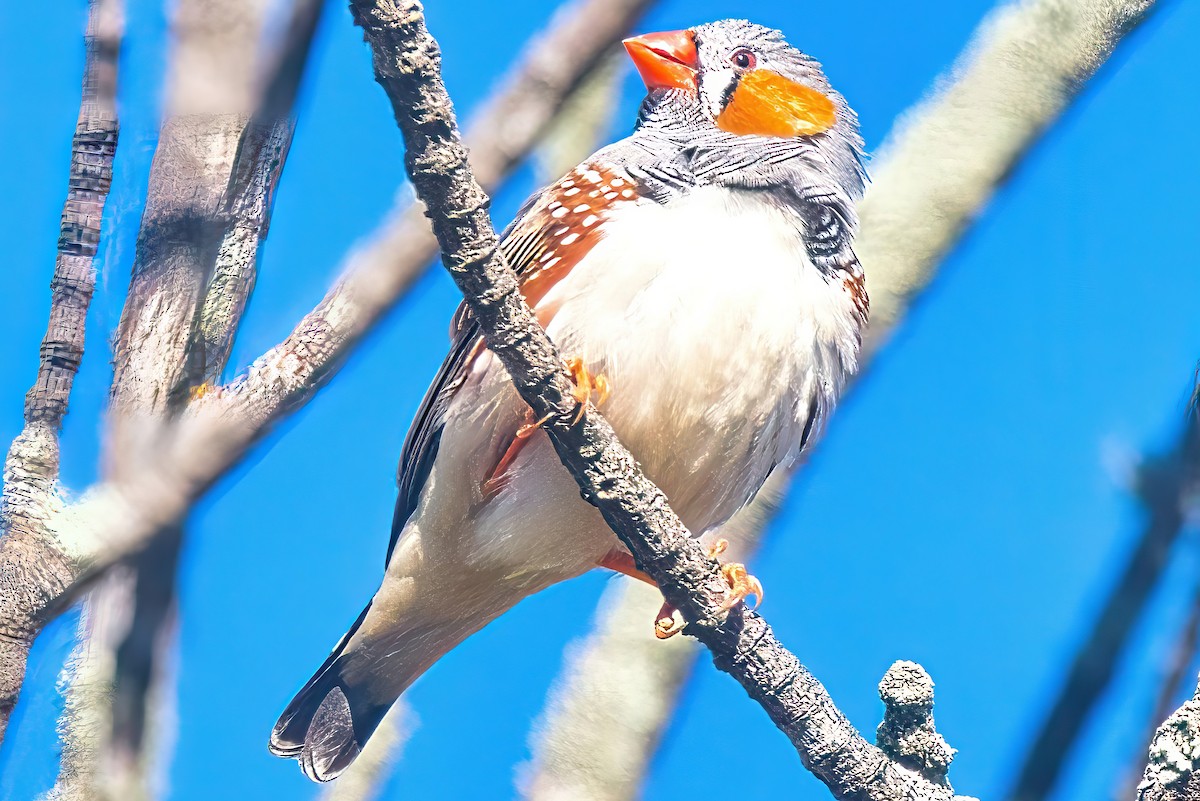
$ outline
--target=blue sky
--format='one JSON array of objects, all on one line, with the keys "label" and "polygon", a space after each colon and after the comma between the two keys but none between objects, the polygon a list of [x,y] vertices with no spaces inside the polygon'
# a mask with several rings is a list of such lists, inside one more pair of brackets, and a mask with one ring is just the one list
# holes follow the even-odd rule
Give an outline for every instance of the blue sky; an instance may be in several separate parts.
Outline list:
[{"label": "blue sky", "polygon": [[[868,737],[881,713],[874,686],[893,659],[919,660],[936,679],[938,728],[960,752],[950,775],[958,791],[989,798],[1003,793],[1038,720],[1137,533],[1141,515],[1113,464],[1165,446],[1179,425],[1200,343],[1194,186],[1200,185],[1200,164],[1190,151],[1200,119],[1195,96],[1200,7],[1164,0],[1162,12],[1136,33],[990,204],[893,342],[839,413],[821,450],[795,489],[754,569],[768,589],[764,614]],[[448,277],[434,271],[388,318],[329,387],[210,495],[190,522],[182,575],[177,749],[168,771],[170,800],[208,799],[214,791],[246,797],[309,798],[315,793],[292,763],[268,756],[264,742],[276,715],[356,614],[380,577],[394,495],[395,464],[410,417],[444,352],[445,322],[457,299]],[[233,359],[241,367],[280,338],[322,296],[347,248],[374,226],[402,189],[401,143],[359,35],[339,3],[321,33],[257,288]],[[0,278],[0,336],[7,353],[0,385],[0,443],[19,432],[22,398],[34,375],[78,99],[84,2],[71,0],[50,27],[32,4],[0,5],[0,169],[0,214],[9,267]],[[420,721],[384,797],[510,797],[516,766],[528,758],[527,734],[568,642],[584,633],[607,576],[597,572],[528,600],[439,663],[409,694]],[[778,27],[824,62],[831,79],[858,110],[870,148],[950,63],[991,4],[977,0],[929,0],[920,7],[880,1],[790,4],[665,0],[641,28],[673,29],[724,16],[749,16]],[[165,25],[157,3],[132,0],[121,87],[122,136],[85,361],[64,436],[63,480],[78,492],[96,476],[98,418],[109,378],[107,339],[119,315],[155,136]],[[708,788],[715,751],[740,764],[739,795],[827,798],[765,715],[704,658],[647,784],[647,798],[681,798]],[[1103,797],[1137,753],[1161,666],[1185,614],[1198,565],[1194,542],[1186,538],[1065,778],[1059,799]],[[555,5],[544,0],[514,6],[464,0],[429,4],[429,25],[443,45],[447,83],[466,115]],[[37,645],[24,698],[0,755],[0,798],[30,799],[52,784],[56,682],[74,621],[52,625]],[[496,197],[495,220],[502,226],[534,184],[528,170]],[[635,77],[628,75],[611,136],[627,131],[639,99]]]}]

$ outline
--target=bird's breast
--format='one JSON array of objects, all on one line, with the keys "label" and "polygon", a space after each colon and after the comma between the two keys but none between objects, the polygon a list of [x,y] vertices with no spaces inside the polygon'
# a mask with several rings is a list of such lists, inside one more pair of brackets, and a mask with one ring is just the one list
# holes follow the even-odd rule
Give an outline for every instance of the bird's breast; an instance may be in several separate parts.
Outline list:
[{"label": "bird's breast", "polygon": [[547,330],[565,353],[582,356],[593,370],[607,375],[613,392],[602,412],[691,528],[702,531],[723,521],[752,497],[774,466],[794,455],[812,408],[831,405],[855,359],[859,334],[851,298],[839,278],[829,279],[810,263],[798,228],[785,213],[754,193],[709,187],[662,205],[644,202],[615,214],[605,225],[603,238],[542,301],[556,310]]}]

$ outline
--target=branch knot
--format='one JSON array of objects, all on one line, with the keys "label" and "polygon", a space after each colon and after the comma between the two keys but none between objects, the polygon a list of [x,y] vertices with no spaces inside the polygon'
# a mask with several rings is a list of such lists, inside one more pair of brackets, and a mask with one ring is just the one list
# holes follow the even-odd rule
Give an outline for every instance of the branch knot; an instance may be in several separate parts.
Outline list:
[{"label": "branch knot", "polygon": [[877,730],[876,744],[887,756],[936,784],[948,786],[947,772],[956,752],[935,729],[932,713],[934,684],[927,672],[917,663],[897,660],[888,670],[879,685],[879,694],[885,706],[883,720]]}]

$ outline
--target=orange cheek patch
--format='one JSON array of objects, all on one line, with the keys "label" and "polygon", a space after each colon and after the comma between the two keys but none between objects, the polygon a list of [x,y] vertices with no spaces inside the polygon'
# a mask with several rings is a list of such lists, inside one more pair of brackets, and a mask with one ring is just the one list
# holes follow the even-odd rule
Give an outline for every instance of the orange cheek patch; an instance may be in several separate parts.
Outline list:
[{"label": "orange cheek patch", "polygon": [[743,76],[728,103],[717,119],[718,128],[737,135],[753,135],[779,137],[791,137],[817,134],[826,131],[836,123],[836,109],[833,102],[820,92],[766,70],[756,70]]}]

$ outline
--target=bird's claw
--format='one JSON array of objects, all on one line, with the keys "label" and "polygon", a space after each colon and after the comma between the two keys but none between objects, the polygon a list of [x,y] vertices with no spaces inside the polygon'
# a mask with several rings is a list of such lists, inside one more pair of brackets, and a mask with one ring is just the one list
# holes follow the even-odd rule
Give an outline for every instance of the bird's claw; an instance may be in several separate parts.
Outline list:
[{"label": "bird's claw", "polygon": [[[756,600],[752,608],[756,608],[761,604],[763,596],[763,588],[761,582],[748,572],[744,564],[740,563],[728,563],[721,565],[720,570],[731,590],[730,594],[722,605],[723,611],[728,611],[751,595],[755,596]],[[708,550],[709,557],[715,559],[725,552],[729,546],[728,540],[721,538],[714,541]]]},{"label": "bird's claw", "polygon": [[[727,612],[750,596],[755,596],[756,600],[752,608],[757,608],[761,603],[763,596],[763,587],[760,581],[748,572],[743,563],[728,563],[720,566],[720,571],[730,588],[730,592],[722,605],[722,611]],[[668,639],[679,633],[687,624],[679,610],[665,600],[655,619],[654,632],[657,639]],[[708,549],[709,558],[715,559],[728,549],[730,543],[724,539],[717,539]]]},{"label": "bird's claw", "polygon": [[577,424],[583,417],[594,392],[596,396],[595,405],[600,406],[608,399],[610,390],[607,378],[602,374],[592,374],[587,368],[582,357],[574,356],[566,360],[566,368],[575,386],[573,396],[579,404],[579,409],[571,425]]},{"label": "bird's claw", "polygon": [[681,613],[668,602],[664,602],[656,617],[654,629],[655,636],[659,639],[668,639],[682,631],[686,624]]},{"label": "bird's claw", "polygon": [[740,563],[729,563],[721,565],[720,572],[730,587],[730,592],[722,605],[723,611],[728,611],[751,595],[755,596],[756,600],[751,608],[755,609],[761,604],[763,596],[763,588],[761,582],[748,572],[744,564]]}]

